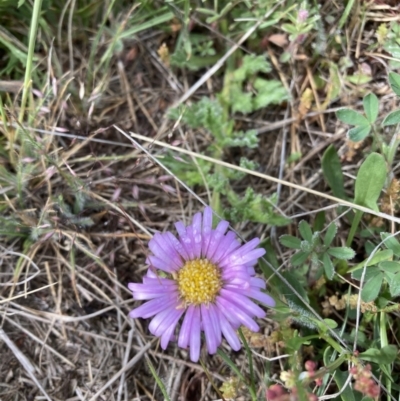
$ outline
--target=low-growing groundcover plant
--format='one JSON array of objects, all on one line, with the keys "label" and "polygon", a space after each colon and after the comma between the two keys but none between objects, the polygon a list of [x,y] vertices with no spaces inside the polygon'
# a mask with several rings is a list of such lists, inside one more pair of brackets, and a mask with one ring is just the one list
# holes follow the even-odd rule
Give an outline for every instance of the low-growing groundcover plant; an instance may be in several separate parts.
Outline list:
[{"label": "low-growing groundcover plant", "polygon": [[154,316],[149,326],[150,333],[161,337],[161,347],[165,349],[175,333],[178,322],[184,316],[178,339],[178,345],[183,348],[190,347],[190,359],[195,362],[199,360],[201,345],[201,332],[204,332],[208,352],[215,355],[224,335],[232,349],[237,351],[242,347],[235,331],[242,325],[253,331],[259,331],[259,326],[252,318],[263,318],[266,312],[250,299],[254,299],[270,307],[275,306],[275,301],[261,290],[265,288],[265,281],[255,276],[254,266],[260,257],[265,254],[265,250],[257,247],[260,240],[256,238],[241,246],[232,230],[226,232],[230,223],[221,220],[215,229],[212,229],[213,211],[207,206],[203,214],[199,213],[194,215],[192,224],[186,227],[182,222],[176,223],[179,239],[169,232],[162,234],[158,233],[150,240],[149,247],[152,253],[148,258],[149,267],[142,284],[130,283],[129,287],[135,299],[149,301],[130,312],[132,318],[148,318]]}]

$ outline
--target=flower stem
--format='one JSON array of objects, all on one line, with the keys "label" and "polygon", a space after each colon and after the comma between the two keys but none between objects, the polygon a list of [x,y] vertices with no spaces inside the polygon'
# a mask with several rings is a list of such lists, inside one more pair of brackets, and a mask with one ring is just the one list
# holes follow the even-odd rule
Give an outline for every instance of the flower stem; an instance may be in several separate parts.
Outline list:
[{"label": "flower stem", "polygon": [[242,328],[239,328],[238,332],[241,339],[244,345],[248,358],[249,364],[250,378],[250,382],[249,389],[252,399],[252,401],[257,401],[256,389],[255,388],[254,373],[253,360],[251,351],[245,338],[241,329]]}]

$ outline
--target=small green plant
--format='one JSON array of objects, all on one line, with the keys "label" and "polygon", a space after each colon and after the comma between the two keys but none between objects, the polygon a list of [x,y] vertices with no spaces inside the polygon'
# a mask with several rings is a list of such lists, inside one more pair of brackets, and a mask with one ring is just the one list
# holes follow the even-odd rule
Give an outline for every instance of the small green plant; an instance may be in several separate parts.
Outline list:
[{"label": "small green plant", "polygon": [[[336,113],[338,119],[347,124],[355,126],[347,132],[348,138],[352,141],[357,142],[363,140],[372,134],[375,149],[379,149],[391,167],[400,141],[396,132],[389,141],[385,140],[384,128],[396,125],[400,123],[400,110],[395,110],[390,112],[381,119],[381,124],[378,124],[379,102],[375,94],[371,93],[364,97],[363,102],[364,114],[348,108],[343,108]],[[391,71],[389,74],[389,83],[394,93],[400,97],[400,75]]]},{"label": "small green plant", "polygon": [[[337,227],[333,222],[329,225],[323,238],[318,230],[313,232],[309,224],[304,220],[299,223],[298,227],[302,240],[294,236],[288,235],[284,235],[280,237],[281,244],[289,248],[298,250],[291,258],[290,260],[292,267],[298,267],[309,261],[310,265],[310,269],[314,272],[314,278],[318,280],[321,276],[323,272],[329,281],[333,278],[335,271],[335,264],[340,260],[347,260],[351,259],[355,256],[355,252],[350,247],[333,247],[331,246],[337,232]],[[335,258],[335,263],[331,260]]]},{"label": "small green plant", "polygon": [[[169,111],[169,119],[179,120],[191,128],[204,129],[214,138],[206,151],[217,159],[222,158],[225,151],[230,148],[236,147],[246,149],[252,149],[258,146],[257,132],[253,130],[239,131],[235,129],[236,123],[231,116],[238,112],[249,113],[272,104],[278,104],[288,99],[288,94],[280,82],[259,77],[260,74],[265,74],[271,71],[270,65],[264,56],[243,56],[240,67],[232,72],[227,71],[222,92],[217,95],[216,99],[204,98],[188,107],[180,107]],[[232,182],[242,179],[244,174],[234,171],[199,160],[194,164],[186,158],[177,159],[171,155],[164,158],[163,162],[168,167],[180,178],[190,186],[203,185],[212,190],[215,207],[219,207],[219,195],[225,196],[232,208],[226,212],[231,220],[237,222],[243,219],[275,225],[282,225],[287,224],[289,220],[276,211],[276,200],[273,196],[267,199],[249,189],[241,199],[232,188]],[[239,163],[242,167],[254,169],[258,168],[257,164],[242,156]],[[245,90],[250,84],[254,90],[249,91]]]}]

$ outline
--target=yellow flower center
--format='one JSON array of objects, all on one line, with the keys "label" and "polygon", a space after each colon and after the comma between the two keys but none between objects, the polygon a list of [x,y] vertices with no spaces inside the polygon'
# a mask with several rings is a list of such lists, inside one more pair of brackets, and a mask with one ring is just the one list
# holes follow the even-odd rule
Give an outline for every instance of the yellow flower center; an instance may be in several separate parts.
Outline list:
[{"label": "yellow flower center", "polygon": [[182,299],[185,305],[192,304],[196,305],[207,304],[214,301],[222,286],[222,283],[220,269],[206,259],[196,259],[186,262],[185,265],[178,271],[177,278],[178,288]]}]

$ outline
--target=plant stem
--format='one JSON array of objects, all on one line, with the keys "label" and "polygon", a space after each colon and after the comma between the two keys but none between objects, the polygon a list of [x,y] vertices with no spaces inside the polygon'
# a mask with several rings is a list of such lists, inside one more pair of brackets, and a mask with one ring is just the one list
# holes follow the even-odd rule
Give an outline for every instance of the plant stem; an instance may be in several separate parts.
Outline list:
[{"label": "plant stem", "polygon": [[[29,40],[28,54],[26,67],[25,72],[24,83],[19,115],[18,122],[22,124],[24,117],[28,96],[30,92],[31,86],[31,78],[33,66],[33,60],[36,41],[36,37],[39,23],[39,18],[42,4],[42,0],[34,0],[34,4],[31,23],[30,27]],[[18,128],[14,140],[16,141],[18,133]]]},{"label": "plant stem", "polygon": [[352,242],[357,229],[361,220],[363,213],[362,211],[357,210],[353,219],[351,228],[347,239],[346,244],[347,247],[351,247]]},{"label": "plant stem", "polygon": [[253,401],[257,401],[256,391],[255,387],[254,374],[253,361],[251,351],[245,338],[241,329],[239,328],[238,332],[242,342],[243,342],[248,358],[249,363],[250,379],[250,384],[249,388],[252,398]]},{"label": "plant stem", "polygon": [[[379,330],[380,334],[381,348],[382,348],[388,345],[388,341],[386,325],[386,313],[381,311],[379,314]],[[390,396],[391,392],[391,381],[387,376],[386,379],[385,377],[386,384],[388,401],[392,398]],[[387,363],[386,368],[390,373],[392,370],[392,365]]]}]

